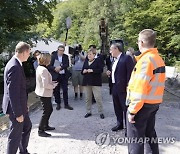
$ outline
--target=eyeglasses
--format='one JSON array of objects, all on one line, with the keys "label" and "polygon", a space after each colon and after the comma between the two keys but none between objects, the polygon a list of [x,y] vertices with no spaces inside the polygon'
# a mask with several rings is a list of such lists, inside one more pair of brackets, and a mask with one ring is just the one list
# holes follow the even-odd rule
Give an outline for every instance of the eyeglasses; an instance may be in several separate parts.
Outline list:
[{"label": "eyeglasses", "polygon": [[60,51],[64,52],[64,50],[60,49],[57,50]]}]

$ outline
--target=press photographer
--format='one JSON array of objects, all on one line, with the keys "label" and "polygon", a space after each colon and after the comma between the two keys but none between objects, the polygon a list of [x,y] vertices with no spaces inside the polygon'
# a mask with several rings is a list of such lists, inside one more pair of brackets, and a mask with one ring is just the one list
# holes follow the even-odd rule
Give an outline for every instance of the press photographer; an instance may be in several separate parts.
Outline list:
[{"label": "press photographer", "polygon": [[78,97],[78,88],[79,86],[80,99],[82,99],[83,94],[83,90],[82,83],[83,77],[81,73],[82,68],[85,60],[86,56],[83,50],[82,51],[82,46],[79,44],[75,46],[73,55],[72,60],[72,65],[73,63],[72,70],[72,83],[74,87],[74,95],[75,95],[74,99],[77,99]]}]

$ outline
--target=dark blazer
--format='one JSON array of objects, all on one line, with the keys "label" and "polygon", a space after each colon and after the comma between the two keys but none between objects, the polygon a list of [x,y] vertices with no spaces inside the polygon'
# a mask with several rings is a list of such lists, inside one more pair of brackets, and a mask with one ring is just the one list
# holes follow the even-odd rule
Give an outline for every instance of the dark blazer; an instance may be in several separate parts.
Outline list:
[{"label": "dark blazer", "polygon": [[[93,86],[102,86],[102,73],[103,67],[101,62],[97,57],[91,65],[88,64],[88,59],[85,60],[82,70],[83,80],[83,86],[88,86],[86,85]],[[94,71],[91,73],[87,73],[83,74],[83,70],[86,69],[91,69]]]},{"label": "dark blazer", "polygon": [[103,68],[105,66],[104,59],[105,59],[103,55],[98,53],[97,56],[97,58],[101,61],[102,65]]},{"label": "dark blazer", "polygon": [[109,56],[106,58],[106,62],[107,70],[112,71],[112,65],[111,56]]},{"label": "dark blazer", "polygon": [[114,76],[115,78],[115,82],[114,86],[116,86],[117,91],[122,92],[126,92],[126,90],[131,74],[132,71],[134,67],[134,64],[132,58],[130,56],[126,55],[123,52],[122,55],[121,55],[119,60],[117,64]]},{"label": "dark blazer", "polygon": [[10,114],[16,117],[27,114],[28,111],[27,106],[27,97],[26,84],[26,80],[23,68],[20,64],[18,60],[14,57],[12,57],[5,67],[4,76],[4,90],[3,103],[2,108],[3,106],[3,112],[6,114]]},{"label": "dark blazer", "polygon": [[[55,72],[55,69],[54,64],[55,60],[58,60],[58,56],[57,51],[56,51],[52,53],[51,57],[51,61],[49,67],[48,65],[48,69],[52,76],[52,80],[57,80],[57,79],[59,75],[59,73]],[[69,66],[69,59],[67,55],[65,54],[63,54],[62,59],[62,66],[61,64],[62,70],[64,69],[65,70],[65,74],[68,79],[68,73],[69,73],[67,69]]]}]

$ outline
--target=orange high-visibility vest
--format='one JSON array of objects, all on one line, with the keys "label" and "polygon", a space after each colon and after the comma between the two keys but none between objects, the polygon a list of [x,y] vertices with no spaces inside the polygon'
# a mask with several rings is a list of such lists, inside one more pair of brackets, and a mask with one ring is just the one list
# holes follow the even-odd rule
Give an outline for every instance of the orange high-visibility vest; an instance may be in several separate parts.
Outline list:
[{"label": "orange high-visibility vest", "polygon": [[158,104],[162,102],[165,84],[165,66],[164,62],[160,56],[159,57],[158,50],[155,48],[151,48],[137,57],[137,62],[131,75],[131,77],[129,82],[128,89],[127,100],[129,100],[130,105],[129,103],[128,111],[133,114],[135,114],[143,107],[144,103],[149,104]]}]

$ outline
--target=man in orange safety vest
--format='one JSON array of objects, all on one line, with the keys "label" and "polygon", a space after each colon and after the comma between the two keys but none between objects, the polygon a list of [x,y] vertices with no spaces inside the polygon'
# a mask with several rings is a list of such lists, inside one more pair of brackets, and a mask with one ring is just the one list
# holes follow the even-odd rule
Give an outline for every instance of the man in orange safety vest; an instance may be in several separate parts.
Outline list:
[{"label": "man in orange safety vest", "polygon": [[[149,143],[149,148],[145,151],[155,154],[159,154],[158,142],[156,133],[155,128],[155,115],[159,108],[159,105],[162,101],[164,91],[165,79],[165,65],[163,59],[159,55],[157,48],[154,47],[156,40],[156,32],[150,29],[145,29],[139,33],[138,42],[137,42],[139,49],[141,53],[137,58],[137,63],[134,68],[133,72],[132,72],[128,87],[127,102],[128,106],[127,117],[128,120],[127,125],[127,137],[133,140],[128,144],[128,148],[129,154],[144,154],[144,143]],[[143,142],[138,142],[140,140]]]}]

